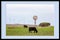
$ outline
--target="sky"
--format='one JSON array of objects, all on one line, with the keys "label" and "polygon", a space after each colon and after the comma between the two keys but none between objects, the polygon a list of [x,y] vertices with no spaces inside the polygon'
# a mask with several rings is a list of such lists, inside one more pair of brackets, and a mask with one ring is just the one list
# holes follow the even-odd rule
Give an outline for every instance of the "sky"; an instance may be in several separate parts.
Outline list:
[{"label": "sky", "polygon": [[55,15],[54,10],[54,5],[52,4],[6,4],[6,24],[34,24],[33,16],[35,15],[39,18],[36,20],[36,24],[38,25],[42,22],[48,22],[52,24],[50,25],[54,25],[54,19]]}]

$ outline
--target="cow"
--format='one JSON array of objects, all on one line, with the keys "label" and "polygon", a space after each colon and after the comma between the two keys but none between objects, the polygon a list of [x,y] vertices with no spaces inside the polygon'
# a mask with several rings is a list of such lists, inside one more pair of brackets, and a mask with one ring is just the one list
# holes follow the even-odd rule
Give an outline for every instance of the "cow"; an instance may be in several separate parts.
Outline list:
[{"label": "cow", "polygon": [[27,28],[29,26],[25,25],[24,24],[24,28]]},{"label": "cow", "polygon": [[37,27],[29,27],[29,32],[34,31],[34,33],[37,33],[38,32],[36,28]]}]

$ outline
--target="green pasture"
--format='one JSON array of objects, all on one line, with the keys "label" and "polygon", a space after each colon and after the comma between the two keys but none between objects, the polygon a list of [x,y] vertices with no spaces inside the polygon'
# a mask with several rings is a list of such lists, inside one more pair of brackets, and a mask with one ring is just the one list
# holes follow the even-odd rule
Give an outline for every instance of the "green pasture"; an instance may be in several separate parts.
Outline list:
[{"label": "green pasture", "polygon": [[53,26],[47,27],[36,27],[36,28],[38,31],[38,33],[34,33],[32,30],[32,33],[29,33],[29,28],[25,28],[21,26],[17,27],[12,27],[6,26],[6,36],[54,36],[54,27]]}]

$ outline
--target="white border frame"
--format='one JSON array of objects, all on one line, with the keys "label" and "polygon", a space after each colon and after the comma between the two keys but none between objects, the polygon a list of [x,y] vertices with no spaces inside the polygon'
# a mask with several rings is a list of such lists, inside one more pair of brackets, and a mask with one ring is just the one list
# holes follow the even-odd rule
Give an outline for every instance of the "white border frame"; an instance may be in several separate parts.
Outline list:
[{"label": "white border frame", "polygon": [[[50,1],[52,2],[48,1],[44,1],[46,2],[42,1],[29,1],[31,2],[27,1],[23,2],[25,1],[9,1],[11,2],[5,1],[6,2],[2,1],[1,4],[1,8],[2,12],[1,10],[2,19],[1,17],[2,22],[1,27],[1,38],[4,39],[58,39],[59,37],[59,2],[57,1]],[[5,20],[6,16],[6,4],[10,4],[8,3],[13,4],[11,3],[18,4],[20,3],[21,4],[25,3],[23,4],[27,3],[26,4],[28,3],[29,5],[30,3],[35,4],[54,4],[55,10],[55,15],[56,13],[55,17],[56,15],[55,20],[54,27],[55,25],[54,30],[54,36],[6,36],[6,18]]]}]

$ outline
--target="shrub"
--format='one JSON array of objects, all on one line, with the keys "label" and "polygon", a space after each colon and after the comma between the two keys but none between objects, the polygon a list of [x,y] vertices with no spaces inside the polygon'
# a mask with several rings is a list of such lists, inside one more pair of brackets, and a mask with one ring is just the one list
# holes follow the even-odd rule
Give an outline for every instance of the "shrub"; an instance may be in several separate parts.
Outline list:
[{"label": "shrub", "polygon": [[39,24],[39,26],[44,27],[50,26],[50,23],[46,22],[43,22]]}]

